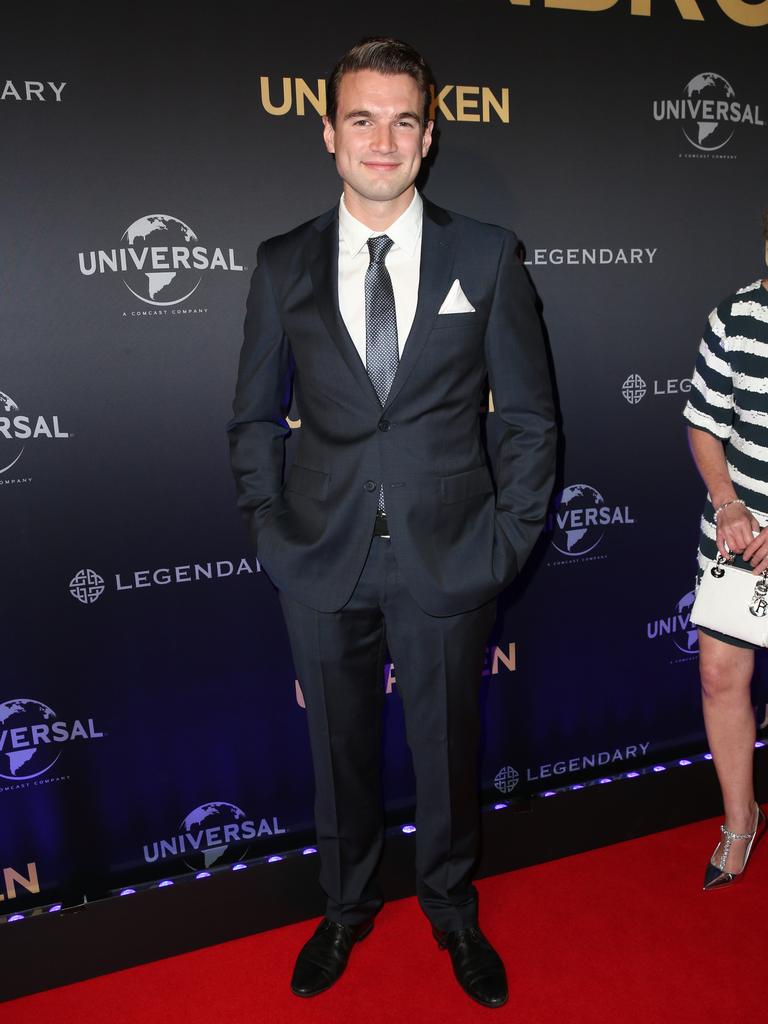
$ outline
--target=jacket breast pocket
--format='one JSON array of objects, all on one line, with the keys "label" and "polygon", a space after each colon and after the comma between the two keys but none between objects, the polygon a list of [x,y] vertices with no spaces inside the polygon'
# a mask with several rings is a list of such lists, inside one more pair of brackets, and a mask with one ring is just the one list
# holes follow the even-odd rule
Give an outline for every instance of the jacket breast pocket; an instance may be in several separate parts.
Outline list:
[{"label": "jacket breast pocket", "polygon": [[435,318],[432,329],[437,330],[480,325],[481,321],[480,315],[476,312],[448,313],[438,314]]},{"label": "jacket breast pocket", "polygon": [[474,496],[492,494],[494,489],[488,469],[483,466],[465,472],[441,478],[440,483],[441,495],[443,503],[448,504],[463,501]]},{"label": "jacket breast pocket", "polygon": [[284,491],[296,493],[318,500],[324,500],[327,496],[330,478],[327,473],[307,468],[294,463],[290,469],[284,487]]}]

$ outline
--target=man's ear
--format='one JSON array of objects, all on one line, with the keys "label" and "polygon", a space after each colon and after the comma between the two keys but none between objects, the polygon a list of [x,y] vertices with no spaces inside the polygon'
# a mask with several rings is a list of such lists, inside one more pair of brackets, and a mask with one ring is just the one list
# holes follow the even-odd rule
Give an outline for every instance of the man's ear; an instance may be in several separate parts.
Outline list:
[{"label": "man's ear", "polygon": [[422,158],[426,157],[432,142],[432,134],[434,125],[434,121],[429,121],[427,122],[422,139]]},{"label": "man's ear", "polygon": [[322,116],[323,126],[323,137],[327,151],[331,154],[335,154],[335,135],[333,125],[329,118],[326,116]]}]

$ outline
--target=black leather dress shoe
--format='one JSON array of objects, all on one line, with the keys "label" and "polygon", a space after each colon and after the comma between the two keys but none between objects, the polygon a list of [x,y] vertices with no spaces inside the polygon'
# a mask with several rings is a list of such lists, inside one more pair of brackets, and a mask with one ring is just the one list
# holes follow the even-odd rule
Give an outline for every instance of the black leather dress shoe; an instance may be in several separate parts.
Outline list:
[{"label": "black leather dress shoe", "polygon": [[483,1006],[495,1008],[504,1005],[508,998],[507,981],[503,961],[477,927],[448,932],[443,932],[433,927],[433,934],[439,946],[449,951],[455,976],[460,985],[468,995]]},{"label": "black leather dress shoe", "polygon": [[324,918],[313,935],[301,950],[296,962],[291,982],[291,989],[297,996],[308,997],[318,994],[332,986],[342,974],[346,966],[353,945],[367,936],[373,928],[373,922],[369,921],[359,925],[346,925],[337,923]]}]

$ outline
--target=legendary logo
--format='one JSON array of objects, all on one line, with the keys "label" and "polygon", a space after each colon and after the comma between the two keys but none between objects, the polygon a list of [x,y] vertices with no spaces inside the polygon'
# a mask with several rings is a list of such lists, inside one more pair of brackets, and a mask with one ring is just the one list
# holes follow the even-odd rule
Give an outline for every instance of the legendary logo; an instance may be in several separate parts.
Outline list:
[{"label": "legendary logo", "polygon": [[144,861],[151,863],[168,858],[183,857],[188,867],[194,870],[242,860],[248,855],[250,842],[265,837],[286,834],[287,830],[281,827],[276,817],[261,819],[258,823],[237,806],[231,803],[220,801],[203,804],[191,811],[180,824],[177,834],[143,846]]},{"label": "legendary logo", "polygon": [[91,569],[84,569],[76,573],[69,585],[70,594],[84,604],[93,604],[103,593],[105,588],[103,578]]},{"label": "legendary logo", "polygon": [[516,769],[510,766],[504,766],[499,770],[494,779],[495,787],[502,793],[506,795],[512,792],[518,784],[520,776]]},{"label": "legendary logo", "polygon": [[529,767],[526,771],[526,781],[533,782],[552,777],[579,772],[600,767],[614,766],[623,762],[645,756],[650,747],[650,742],[642,742],[637,744],[631,744],[624,747],[577,756],[555,762],[542,764],[535,767]]},{"label": "legendary logo", "polygon": [[20,460],[28,443],[39,438],[56,439],[69,438],[69,433],[61,430],[58,416],[45,417],[41,415],[33,416],[23,414],[17,403],[7,394],[0,391],[0,477],[10,472]]},{"label": "legendary logo", "polygon": [[680,653],[685,655],[694,656],[698,654],[698,631],[695,625],[689,620],[696,593],[692,590],[687,593],[677,602],[672,615],[657,619],[647,623],[646,630],[648,639],[654,640],[660,637],[668,637]]},{"label": "legendary logo", "polygon": [[634,373],[629,375],[622,386],[622,392],[623,396],[628,403],[633,405],[639,403],[645,395],[647,390],[646,383],[639,374]]},{"label": "legendary logo", "polygon": [[680,98],[653,101],[653,116],[656,121],[678,121],[684,136],[690,144],[703,155],[713,154],[727,146],[740,125],[764,127],[758,105],[738,101],[733,86],[722,76],[714,72],[705,72],[695,76],[686,85]]},{"label": "legendary logo", "polygon": [[[692,383],[691,378],[668,378],[666,379],[654,379],[652,383],[651,392],[652,397],[664,397],[672,395],[684,395],[691,391]],[[648,386],[643,378],[637,373],[631,373],[623,383],[621,387],[622,395],[629,404],[634,405],[639,404],[648,391]]]},{"label": "legendary logo", "polygon": [[[31,80],[20,81],[15,83],[11,80],[5,80],[0,96],[0,100],[31,101],[42,101],[51,100],[55,102],[62,102],[61,95],[67,83],[43,82]],[[47,95],[49,89],[51,94]]]},{"label": "legendary logo", "polygon": [[556,497],[547,519],[547,530],[552,536],[552,546],[562,554],[572,557],[585,555],[594,550],[602,541],[606,528],[617,525],[633,525],[634,521],[627,506],[610,506],[596,489],[587,484],[575,484],[567,487]]},{"label": "legendary logo", "polygon": [[49,706],[34,699],[21,698],[0,703],[0,778],[16,781],[29,780],[42,776],[51,770],[61,756],[63,744],[77,740],[103,739],[104,734],[96,729],[93,719],[68,721],[61,720]]},{"label": "legendary logo", "polygon": [[659,248],[627,247],[616,248],[604,247],[535,248],[525,254],[524,264],[528,266],[543,266],[547,265],[558,266],[576,266],[587,265],[592,266],[647,265],[653,264]]},{"label": "legendary logo", "polygon": [[[228,560],[144,569],[131,572],[116,573],[114,577],[114,591],[121,592],[173,584],[179,584],[226,578],[234,576],[259,574],[261,570],[260,562],[254,559],[255,567],[250,564],[247,558],[243,557],[237,562]],[[83,604],[92,604],[100,598],[105,591],[106,586],[104,578],[93,569],[85,568],[75,573],[69,583],[69,591],[72,596]]]},{"label": "legendary logo", "polygon": [[150,214],[133,222],[123,233],[120,248],[78,253],[80,272],[85,276],[119,273],[127,290],[143,303],[155,307],[170,307],[184,302],[194,294],[202,281],[203,273],[210,270],[243,271],[244,267],[237,263],[233,249],[211,248],[201,245],[194,230],[178,218],[165,214]]}]

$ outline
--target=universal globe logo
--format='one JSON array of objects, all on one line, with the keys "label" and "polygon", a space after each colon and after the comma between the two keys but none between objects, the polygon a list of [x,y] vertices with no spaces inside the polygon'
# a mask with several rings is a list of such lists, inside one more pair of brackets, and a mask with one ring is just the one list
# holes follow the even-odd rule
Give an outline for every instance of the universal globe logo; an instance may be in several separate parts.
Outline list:
[{"label": "universal globe logo", "polygon": [[263,837],[285,834],[287,830],[280,827],[277,818],[263,819],[258,823],[235,804],[223,801],[214,801],[198,806],[183,819],[176,834],[166,839],[157,840],[142,847],[145,863],[152,863],[169,858],[184,857],[184,862],[191,870],[208,869],[215,865],[231,863],[242,860],[248,855],[250,842]]},{"label": "universal globe logo", "polygon": [[675,606],[673,614],[648,622],[646,628],[647,639],[654,640],[661,637],[669,637],[676,648],[682,655],[693,656],[698,655],[698,631],[696,626],[692,623],[690,617],[696,593],[692,590],[682,596]]},{"label": "universal globe logo", "polygon": [[653,116],[656,121],[679,120],[685,138],[696,149],[704,153],[713,153],[724,148],[731,140],[738,125],[764,126],[758,105],[738,101],[733,86],[720,74],[713,72],[704,72],[693,77],[684,88],[682,98],[671,100],[653,100]]},{"label": "universal globe logo", "polygon": [[96,729],[92,719],[69,722],[60,719],[51,707],[37,700],[26,698],[19,698],[0,703],[0,777],[12,781],[32,780],[49,772],[59,759],[62,749],[61,745],[74,740],[89,740],[103,738],[104,734]]},{"label": "universal globe logo", "polygon": [[19,462],[28,441],[43,437],[50,439],[69,438],[69,433],[61,430],[58,416],[51,416],[50,421],[41,415],[31,416],[23,414],[17,402],[7,394],[0,390],[0,475],[7,473]]},{"label": "universal globe logo", "polygon": [[[0,391],[0,411],[6,414],[0,420],[0,435],[6,441],[11,442],[11,446],[2,445],[2,454],[0,454],[0,475],[12,469],[19,460],[24,450],[24,445],[17,440],[15,431],[11,434],[11,426],[12,422],[11,415],[19,412],[19,407],[10,396]],[[14,415],[13,420],[17,419]]]},{"label": "universal globe logo", "polygon": [[634,521],[627,506],[611,506],[607,504],[602,494],[589,484],[580,483],[568,486],[556,496],[547,520],[547,530],[552,536],[552,545],[562,554],[571,557],[587,555],[599,546],[603,538],[606,528],[616,525],[633,525]]},{"label": "universal globe logo", "polygon": [[211,248],[201,244],[195,231],[183,221],[168,214],[148,214],[136,220],[126,228],[121,237],[122,247],[106,250],[94,250],[78,253],[80,273],[86,276],[119,273],[127,290],[143,303],[156,307],[168,307],[183,303],[195,293],[203,278],[203,272],[211,270],[243,271],[244,267],[237,263],[233,249]]}]

